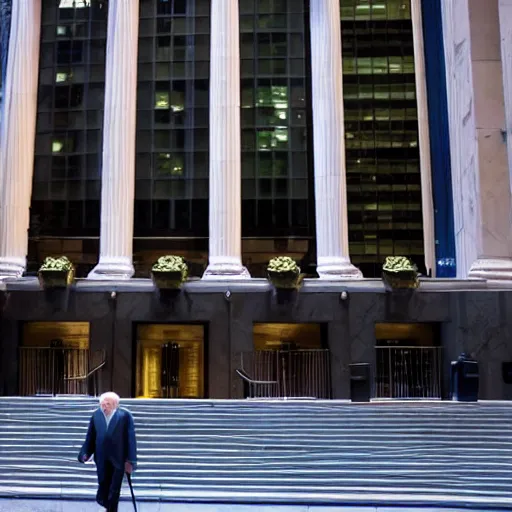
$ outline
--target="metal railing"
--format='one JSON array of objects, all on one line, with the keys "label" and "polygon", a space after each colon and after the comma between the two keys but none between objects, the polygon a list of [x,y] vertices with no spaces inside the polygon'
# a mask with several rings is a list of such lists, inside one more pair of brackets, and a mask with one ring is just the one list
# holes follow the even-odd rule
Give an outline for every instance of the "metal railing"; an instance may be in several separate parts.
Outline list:
[{"label": "metal railing", "polygon": [[89,349],[83,349],[59,347],[20,347],[19,352],[19,392],[21,396],[70,394],[75,395],[97,395],[100,388],[100,370],[106,365],[105,351],[98,351],[91,355]]},{"label": "metal railing", "polygon": [[82,392],[70,394],[87,394],[90,396],[99,396],[102,388],[101,378],[102,374],[101,370],[106,364],[106,350],[100,350],[91,354],[89,360],[89,366],[91,370],[84,374],[76,376],[65,377],[65,381],[69,384],[75,383],[79,385]]},{"label": "metal railing", "polygon": [[376,346],[376,363],[375,392],[376,398],[414,398],[418,399],[425,398],[441,398],[442,362],[442,347],[406,346]]},{"label": "metal railing", "polygon": [[244,353],[241,354],[240,364],[241,368],[237,373],[245,382],[250,384],[245,393],[247,398],[331,398],[330,357],[329,350],[264,350]]},{"label": "metal railing", "polygon": [[280,386],[278,381],[272,381],[254,380],[243,370],[238,369],[236,372],[242,379],[244,386],[244,398],[267,398],[280,397]]}]

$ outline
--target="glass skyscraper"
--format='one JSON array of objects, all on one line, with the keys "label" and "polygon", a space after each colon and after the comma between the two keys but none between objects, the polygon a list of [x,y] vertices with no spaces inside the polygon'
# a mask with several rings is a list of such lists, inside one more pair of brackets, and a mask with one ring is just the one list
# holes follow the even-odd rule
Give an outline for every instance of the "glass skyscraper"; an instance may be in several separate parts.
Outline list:
[{"label": "glass skyscraper", "polygon": [[[367,277],[378,276],[385,256],[396,254],[410,256],[424,272],[422,214],[412,22],[409,0],[340,0],[342,37],[349,236],[351,259]],[[146,276],[156,256],[173,251],[185,255],[199,276],[208,261],[210,0],[141,0],[139,24],[134,232],[134,262],[137,276]],[[242,260],[254,277],[263,276],[266,263],[275,254],[290,254],[309,275],[315,275],[315,215],[313,126],[310,59],[309,2],[304,0],[239,0],[240,39],[242,246]],[[108,3],[104,0],[43,0],[36,146],[30,221],[29,269],[34,269],[43,256],[56,252],[70,254],[78,265],[78,274],[85,276],[96,262],[99,249],[102,143]]]}]

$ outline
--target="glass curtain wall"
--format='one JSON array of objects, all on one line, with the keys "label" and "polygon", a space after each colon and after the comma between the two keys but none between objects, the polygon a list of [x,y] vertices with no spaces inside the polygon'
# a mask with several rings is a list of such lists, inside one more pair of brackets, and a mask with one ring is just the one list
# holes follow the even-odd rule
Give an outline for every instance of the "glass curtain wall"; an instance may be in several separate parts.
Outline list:
[{"label": "glass curtain wall", "polygon": [[37,125],[36,129],[35,162],[30,220],[28,270],[35,270],[46,255],[65,254],[77,265],[77,276],[85,276],[97,261],[100,218],[102,133],[105,82],[105,62],[108,6],[106,0],[43,0]]},{"label": "glass curtain wall", "polygon": [[382,263],[387,255],[404,255],[412,258],[421,271],[425,272],[418,136],[418,125],[415,86],[414,53],[410,0],[340,0],[343,57],[349,232],[351,262],[360,267],[366,277],[380,276]]},{"label": "glass curtain wall", "polygon": [[134,235],[134,262],[137,275],[147,276],[151,265],[159,256],[170,253],[185,255],[194,275],[200,275],[207,262],[208,244],[208,206],[209,184],[208,180],[209,116],[210,0],[141,0],[140,8],[138,71],[136,175]]},{"label": "glass curtain wall", "polygon": [[300,261],[306,272],[307,267],[314,223],[312,191],[310,183],[312,169],[309,138],[311,134],[308,125],[311,119],[308,101],[309,49],[307,13],[304,0],[240,0],[241,96],[242,152],[242,214],[243,260],[253,277],[264,276],[267,261],[275,255],[289,255]]}]

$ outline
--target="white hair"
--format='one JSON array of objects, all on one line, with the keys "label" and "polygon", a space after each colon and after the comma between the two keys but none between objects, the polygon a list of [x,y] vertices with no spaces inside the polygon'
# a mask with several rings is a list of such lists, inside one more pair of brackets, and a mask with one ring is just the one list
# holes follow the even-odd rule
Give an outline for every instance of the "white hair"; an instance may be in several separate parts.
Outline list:
[{"label": "white hair", "polygon": [[115,402],[116,406],[118,406],[120,401],[120,396],[113,392],[107,392],[105,393],[104,393],[100,396],[99,401],[100,405],[105,399],[111,399]]}]

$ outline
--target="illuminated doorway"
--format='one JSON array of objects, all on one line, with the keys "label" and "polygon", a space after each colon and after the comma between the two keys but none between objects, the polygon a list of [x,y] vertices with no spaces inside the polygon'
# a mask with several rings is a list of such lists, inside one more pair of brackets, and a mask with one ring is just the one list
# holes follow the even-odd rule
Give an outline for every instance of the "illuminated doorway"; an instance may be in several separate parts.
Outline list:
[{"label": "illuminated doorway", "polygon": [[139,398],[204,398],[204,357],[205,329],[203,325],[181,324],[146,324],[137,326],[136,373],[136,389],[135,396]]},{"label": "illuminated doorway", "polygon": [[28,322],[23,325],[21,345],[19,351],[19,394],[23,396],[38,395],[77,394],[89,394],[87,377],[90,367],[90,327],[88,322]]},{"label": "illuminated doorway", "polygon": [[310,323],[255,323],[253,329],[254,347],[256,351],[265,350],[280,350],[284,349],[293,350],[316,350],[324,348],[322,324]]},{"label": "illuminated doorway", "polygon": [[442,378],[442,349],[440,345],[440,325],[435,323],[378,323],[375,328],[376,342],[376,361],[375,392],[376,398],[415,399],[436,399],[442,396],[441,382]]},{"label": "illuminated doorway", "polygon": [[305,323],[256,323],[253,327],[254,349],[251,353],[241,353],[239,376],[244,380],[244,395],[248,398],[331,398],[330,358],[329,351],[326,347],[326,328],[325,324]]}]

